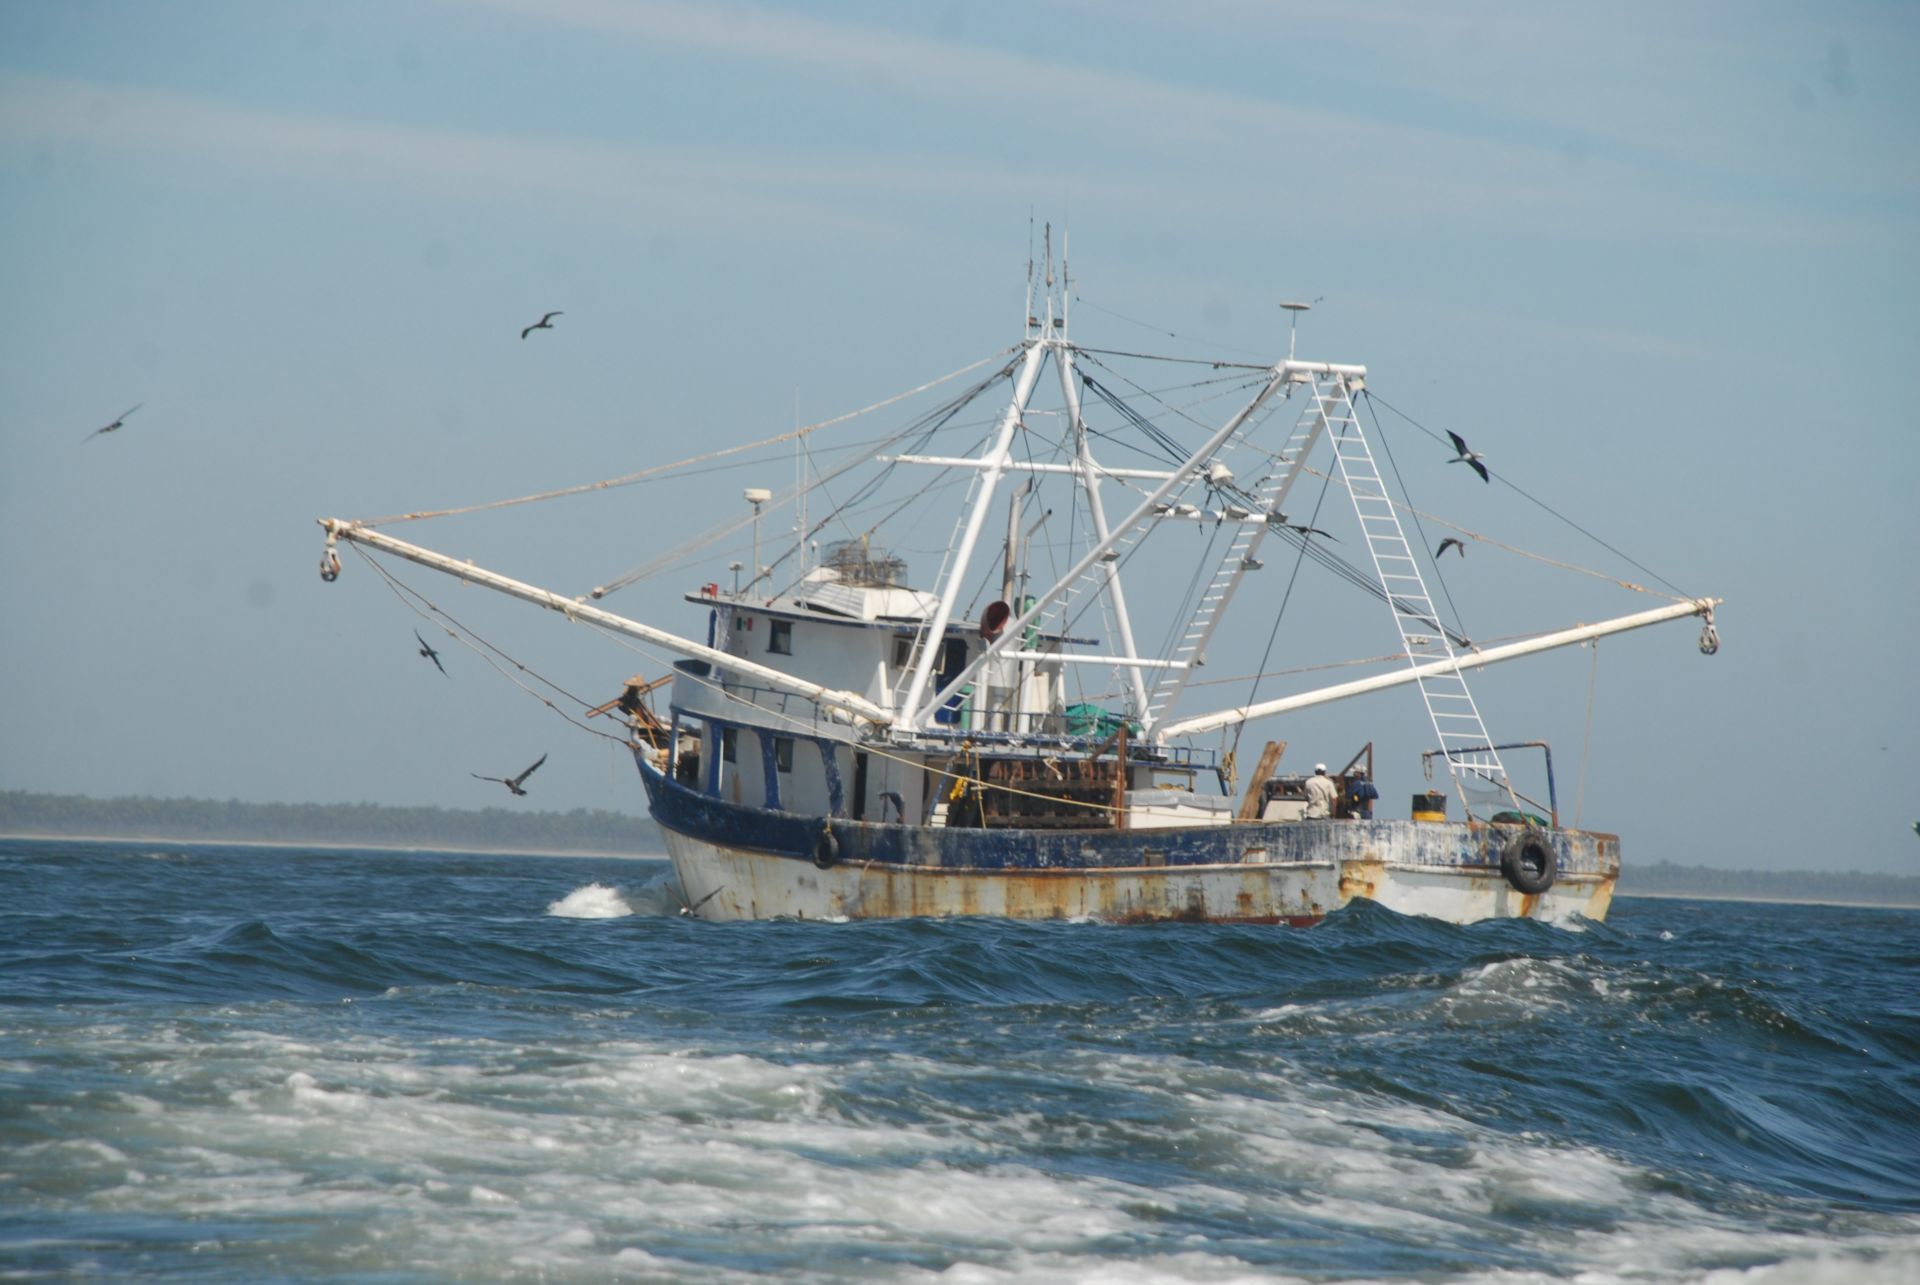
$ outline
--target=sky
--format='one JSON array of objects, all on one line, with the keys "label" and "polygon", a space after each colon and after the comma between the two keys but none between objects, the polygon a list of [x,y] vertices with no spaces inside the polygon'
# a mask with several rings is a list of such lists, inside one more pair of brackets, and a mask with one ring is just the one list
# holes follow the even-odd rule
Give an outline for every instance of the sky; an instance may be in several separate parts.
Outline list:
[{"label": "sky", "polygon": [[[1485,681],[1488,722],[1527,738],[1544,721],[1583,823],[1621,833],[1626,861],[1920,874],[1917,439],[1899,378],[1920,333],[1920,11],[1904,3],[1413,3],[692,4],[585,0],[146,4],[11,0],[0,9],[0,742],[0,788],[95,795],[644,811],[633,763],[456,644],[444,679],[416,653],[417,615],[358,558],[323,585],[316,520],[465,505],[620,475],[855,409],[1017,343],[1036,228],[1071,236],[1076,340],[1120,348],[1167,342],[1252,362],[1285,354],[1284,300],[1319,300],[1299,332],[1300,355],[1368,365],[1371,390],[1433,431],[1460,427],[1499,473],[1688,593],[1721,597],[1719,655],[1702,658],[1685,623],[1530,662],[1514,696]],[[791,466],[769,459],[764,478],[735,471],[395,531],[514,575],[577,593],[738,510],[740,486],[789,484]],[[422,572],[412,583],[564,690],[598,701],[663,661]],[[1388,814],[1418,782],[1419,724],[1383,714],[1377,735],[1342,713],[1263,731],[1321,758],[1374,738]],[[723,576],[732,547],[679,579],[639,585],[610,606],[691,634],[704,627],[681,593]],[[1528,505],[1490,487],[1475,520],[1536,535]],[[549,753],[521,802],[469,774],[509,775]],[[1459,477],[1428,449],[1435,494]],[[1489,575],[1476,602],[1523,593]],[[521,340],[520,328],[556,308],[555,328]]]}]

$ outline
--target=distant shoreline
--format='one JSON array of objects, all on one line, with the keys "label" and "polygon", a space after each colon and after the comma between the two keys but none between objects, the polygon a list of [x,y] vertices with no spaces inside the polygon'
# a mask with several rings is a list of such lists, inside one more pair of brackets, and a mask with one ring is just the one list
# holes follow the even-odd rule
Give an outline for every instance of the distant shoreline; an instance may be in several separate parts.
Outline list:
[{"label": "distant shoreline", "polygon": [[580,808],[559,812],[490,807],[470,809],[352,803],[314,804],[250,803],[234,800],[128,797],[104,799],[0,789],[0,834],[93,840],[176,841],[354,848],[625,856],[664,851],[664,841],[650,817]]},{"label": "distant shoreline", "polygon": [[576,849],[552,849],[517,847],[487,847],[457,844],[385,843],[368,841],[215,839],[172,835],[82,834],[0,831],[0,840],[50,840],[67,842],[181,845],[360,852],[437,853],[498,856],[568,857],[666,862],[669,858],[665,852],[647,853]]},{"label": "distant shoreline", "polygon": [[1769,896],[1677,891],[1621,891],[1617,889],[1613,899],[1629,898],[1666,899],[1783,905],[1823,906],[1874,909],[1920,910],[1920,901],[1895,900],[1881,901],[1803,897]]}]

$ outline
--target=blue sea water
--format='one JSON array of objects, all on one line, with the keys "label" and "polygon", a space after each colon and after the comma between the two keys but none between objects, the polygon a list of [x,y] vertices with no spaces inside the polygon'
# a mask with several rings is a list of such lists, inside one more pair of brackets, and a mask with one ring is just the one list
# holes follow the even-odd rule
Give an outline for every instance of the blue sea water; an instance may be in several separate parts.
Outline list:
[{"label": "blue sea water", "polygon": [[1601,924],[1448,926],[1356,905],[1312,929],[932,922],[706,924],[680,917],[665,863],[602,859],[0,840],[0,1275],[14,1278],[804,1280],[1081,1281],[1916,1282],[1920,1270],[1920,912],[1628,898]]}]

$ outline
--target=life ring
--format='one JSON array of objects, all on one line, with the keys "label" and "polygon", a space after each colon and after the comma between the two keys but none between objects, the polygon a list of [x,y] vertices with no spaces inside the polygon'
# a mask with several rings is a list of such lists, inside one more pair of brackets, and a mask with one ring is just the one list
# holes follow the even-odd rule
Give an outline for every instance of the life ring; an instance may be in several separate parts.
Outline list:
[{"label": "life ring", "polygon": [[815,843],[812,856],[813,863],[818,869],[827,870],[837,864],[839,857],[839,842],[829,826],[823,829]]},{"label": "life ring", "polygon": [[1554,885],[1557,869],[1557,859],[1553,848],[1539,832],[1530,829],[1512,837],[1503,848],[1500,864],[1503,874],[1511,885],[1522,894],[1537,895],[1545,892]]}]

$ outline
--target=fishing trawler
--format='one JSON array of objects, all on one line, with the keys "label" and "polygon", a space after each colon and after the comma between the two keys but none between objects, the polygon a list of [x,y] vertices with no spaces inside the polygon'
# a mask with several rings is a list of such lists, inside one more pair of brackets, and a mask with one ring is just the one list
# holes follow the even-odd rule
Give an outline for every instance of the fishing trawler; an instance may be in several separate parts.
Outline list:
[{"label": "fishing trawler", "polygon": [[[339,576],[339,544],[411,561],[669,654],[664,677],[631,679],[621,699],[589,712],[627,716],[631,750],[689,913],[710,920],[978,915],[1030,919],[1312,924],[1356,898],[1440,920],[1605,918],[1620,868],[1616,835],[1561,825],[1548,751],[1545,801],[1508,773],[1517,742],[1495,743],[1468,686],[1468,674],[1500,662],[1681,618],[1702,618],[1701,650],[1715,649],[1714,599],[1684,596],[1633,614],[1482,647],[1440,613],[1428,583],[1438,564],[1406,531],[1416,509],[1389,489],[1377,460],[1365,366],[1296,358],[1297,323],[1279,361],[1161,358],[1080,344],[1069,337],[1070,280],[1047,253],[1043,284],[1029,268],[1026,332],[1014,348],[911,391],[931,408],[908,415],[909,394],[756,444],[767,451],[807,446],[791,492],[743,488],[749,507],[685,546],[695,558],[752,532],[752,554],[683,594],[705,641],[616,614],[598,604],[642,573],[565,596],[391,536],[380,521],[324,520],[323,577]],[[1356,679],[1256,700],[1264,662],[1233,702],[1200,708],[1202,667],[1260,637],[1281,641],[1288,584],[1304,570],[1355,591],[1391,645]],[[1338,771],[1281,772],[1285,740],[1271,739],[1244,777],[1236,760],[1241,729],[1391,687],[1421,698],[1435,740],[1396,757],[1425,767],[1407,816],[1373,816],[1374,743],[1361,733]],[[826,429],[885,410],[905,421],[831,470],[814,466]],[[791,546],[763,564],[760,521],[770,506],[795,513]],[[1128,360],[1168,361],[1191,382],[1151,385],[1122,371]],[[937,549],[938,572],[917,579],[896,547]],[[571,490],[595,490],[712,462],[705,457]],[[1252,605],[1274,622],[1235,633],[1228,609]],[[1309,521],[1287,516],[1309,485],[1320,494]],[[808,497],[842,499],[809,519]],[[1485,468],[1455,437],[1456,459]],[[646,571],[689,565],[663,556]]]}]

